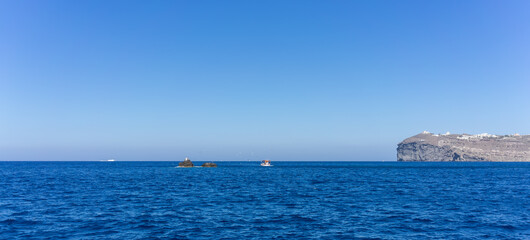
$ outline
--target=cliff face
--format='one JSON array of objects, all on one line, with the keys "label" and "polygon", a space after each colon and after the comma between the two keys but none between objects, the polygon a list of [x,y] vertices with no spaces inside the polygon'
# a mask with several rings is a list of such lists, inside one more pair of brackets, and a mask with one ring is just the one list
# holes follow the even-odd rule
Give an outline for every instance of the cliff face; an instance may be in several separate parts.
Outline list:
[{"label": "cliff face", "polygon": [[398,161],[478,161],[513,162],[530,162],[530,135],[507,135],[501,136],[486,134],[473,135],[465,134],[445,134],[441,135],[425,132],[406,139],[398,144],[397,153],[397,157]]}]

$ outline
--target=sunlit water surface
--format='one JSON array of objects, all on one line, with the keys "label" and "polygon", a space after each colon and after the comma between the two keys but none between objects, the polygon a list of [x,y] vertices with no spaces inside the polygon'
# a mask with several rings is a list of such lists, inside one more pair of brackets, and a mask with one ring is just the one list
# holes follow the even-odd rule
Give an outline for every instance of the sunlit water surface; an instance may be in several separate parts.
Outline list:
[{"label": "sunlit water surface", "polygon": [[218,162],[219,168],[175,168],[178,162],[0,162],[0,239],[254,239],[520,239],[530,239],[530,163],[413,163],[391,162],[276,162],[273,167],[260,167],[258,162]]}]

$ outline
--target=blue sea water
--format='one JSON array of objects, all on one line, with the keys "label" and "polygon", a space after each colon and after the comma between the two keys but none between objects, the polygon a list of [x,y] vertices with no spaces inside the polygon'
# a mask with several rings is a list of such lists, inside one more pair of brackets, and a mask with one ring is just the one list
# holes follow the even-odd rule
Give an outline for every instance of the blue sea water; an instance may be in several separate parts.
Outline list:
[{"label": "blue sea water", "polygon": [[0,162],[0,239],[406,239],[530,239],[530,163],[418,163],[396,162],[273,162],[274,167],[260,167],[258,162],[218,162],[219,168],[175,168],[178,162]]}]

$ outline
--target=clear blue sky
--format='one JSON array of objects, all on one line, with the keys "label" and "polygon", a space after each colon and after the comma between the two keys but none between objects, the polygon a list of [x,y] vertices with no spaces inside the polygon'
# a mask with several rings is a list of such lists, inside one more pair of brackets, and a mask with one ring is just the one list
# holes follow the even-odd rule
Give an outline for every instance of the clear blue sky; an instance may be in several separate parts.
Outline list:
[{"label": "clear blue sky", "polygon": [[337,160],[395,160],[396,145],[403,139],[422,131],[463,133],[530,134],[530,1],[458,1],[25,1],[0,1],[0,160],[94,160],[114,158],[118,160],[181,160],[186,156],[196,160]]}]

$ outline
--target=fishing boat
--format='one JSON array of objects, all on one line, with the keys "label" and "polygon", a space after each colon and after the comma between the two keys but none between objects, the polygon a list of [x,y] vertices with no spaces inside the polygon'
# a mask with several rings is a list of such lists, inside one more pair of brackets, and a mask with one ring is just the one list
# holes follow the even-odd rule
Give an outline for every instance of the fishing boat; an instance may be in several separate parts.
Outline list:
[{"label": "fishing boat", "polygon": [[260,165],[265,167],[269,167],[274,165],[271,165],[270,160],[263,160]]}]

